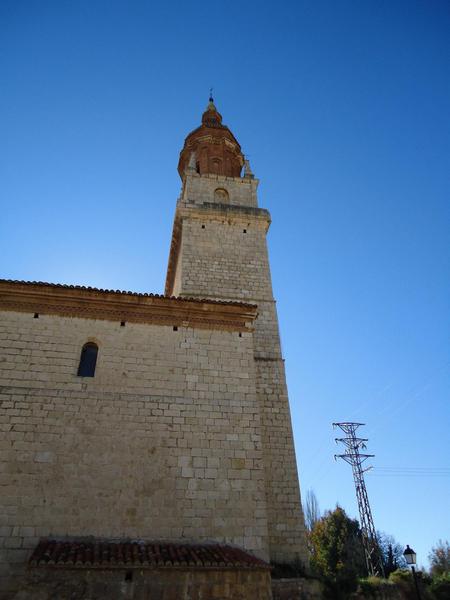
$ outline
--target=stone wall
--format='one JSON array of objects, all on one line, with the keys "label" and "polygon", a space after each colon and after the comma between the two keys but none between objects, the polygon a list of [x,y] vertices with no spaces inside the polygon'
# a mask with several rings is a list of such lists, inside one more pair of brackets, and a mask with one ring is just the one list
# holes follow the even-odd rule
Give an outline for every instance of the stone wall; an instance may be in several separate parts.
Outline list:
[{"label": "stone wall", "polygon": [[257,207],[257,199],[256,192],[259,180],[247,178],[231,177],[212,174],[199,175],[194,173],[186,176],[184,181],[184,185],[180,201],[183,206],[184,203],[201,205],[206,202],[214,202],[214,192],[216,188],[224,189],[228,192],[230,205],[235,205]]},{"label": "stone wall", "polygon": [[323,588],[321,583],[313,579],[298,578],[294,579],[272,579],[272,588],[273,600],[323,600]]},{"label": "stone wall", "polygon": [[[260,407],[256,392],[252,333],[211,330],[127,323],[124,328],[117,322],[43,315],[33,319],[33,313],[3,312],[0,324],[0,422],[2,433],[0,444],[1,586],[10,572],[21,572],[31,549],[41,536],[92,536],[103,537],[229,541],[267,559],[269,555]],[[95,378],[76,376],[81,348],[89,340],[100,346]]]},{"label": "stone wall", "polygon": [[[272,288],[266,238],[271,216],[266,210],[257,208],[256,199],[252,193],[257,191],[243,181],[238,207],[222,205],[220,201],[214,202],[214,191],[217,186],[217,176],[186,175],[184,193],[177,208],[169,269],[167,293],[181,296],[243,301],[257,304],[258,311],[253,338],[258,400],[261,412],[262,436],[267,503],[269,511],[268,529],[269,533],[270,560],[280,563],[302,563],[306,567],[308,563],[304,522],[301,505],[288,398],[279,337],[278,322]],[[170,287],[170,281],[175,282],[175,287]],[[231,203],[234,194],[230,188]]]},{"label": "stone wall", "polygon": [[44,570],[30,570],[26,581],[20,590],[13,596],[13,600],[100,600],[271,600],[270,571],[254,570],[188,570],[178,569],[156,570],[141,570],[126,571],[121,569],[109,570],[71,570],[46,569]]},{"label": "stone wall", "polygon": [[182,274],[177,289],[172,290],[174,295],[187,294],[202,298],[214,298],[246,301],[272,298],[270,279],[260,276],[268,271],[268,259],[265,244],[265,234],[268,218],[261,220],[255,219],[254,215],[231,211],[225,216],[219,211],[208,208],[183,214],[183,224],[179,264]]}]

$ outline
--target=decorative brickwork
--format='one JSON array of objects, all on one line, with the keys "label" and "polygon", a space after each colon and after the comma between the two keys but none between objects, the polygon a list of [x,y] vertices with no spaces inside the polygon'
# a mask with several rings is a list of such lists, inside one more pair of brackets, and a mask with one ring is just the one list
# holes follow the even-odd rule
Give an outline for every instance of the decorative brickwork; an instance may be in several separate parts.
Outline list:
[{"label": "decorative brickwork", "polygon": [[[178,169],[181,178],[183,179],[185,171],[189,164],[191,169],[202,175],[209,174],[223,175],[231,177],[239,177],[244,161],[240,146],[236,139],[228,128],[222,124],[222,116],[218,112],[211,98],[207,108],[202,117],[202,125],[190,133],[187,137],[183,148],[180,154]],[[190,164],[192,156],[195,164]]]}]

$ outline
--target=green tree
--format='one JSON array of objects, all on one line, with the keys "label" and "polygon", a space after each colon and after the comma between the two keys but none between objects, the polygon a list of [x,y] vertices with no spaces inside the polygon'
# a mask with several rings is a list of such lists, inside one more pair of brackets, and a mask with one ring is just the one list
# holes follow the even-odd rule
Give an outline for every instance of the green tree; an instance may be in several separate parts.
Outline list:
[{"label": "green tree", "polygon": [[333,598],[347,598],[349,593],[356,589],[359,577],[367,575],[361,537],[361,530],[357,520],[350,519],[343,509],[338,505],[334,511],[327,511],[314,525],[310,535],[311,549],[311,565],[315,573],[319,576],[328,584]]},{"label": "green tree", "polygon": [[449,542],[440,540],[435,547],[434,546],[428,556],[431,567],[430,569],[432,577],[441,575],[450,574],[450,549]]},{"label": "green tree", "polygon": [[393,572],[399,569],[406,567],[406,562],[403,553],[403,547],[397,542],[393,536],[377,530],[377,539],[382,558],[385,575],[386,579]]},{"label": "green tree", "polygon": [[320,511],[318,501],[315,492],[311,489],[309,489],[306,494],[305,500],[303,506],[303,510],[305,519],[305,523],[308,531],[312,531],[313,527],[320,517]]}]

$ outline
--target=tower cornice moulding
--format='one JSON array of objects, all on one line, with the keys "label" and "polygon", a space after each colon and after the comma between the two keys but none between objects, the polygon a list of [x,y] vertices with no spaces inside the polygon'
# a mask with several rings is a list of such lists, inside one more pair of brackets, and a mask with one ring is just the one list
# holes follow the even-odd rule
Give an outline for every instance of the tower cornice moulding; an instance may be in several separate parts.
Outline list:
[{"label": "tower cornice moulding", "polygon": [[239,222],[246,222],[250,221],[262,224],[267,231],[271,223],[270,212],[266,209],[226,204],[220,204],[213,202],[204,202],[201,204],[191,204],[187,202],[177,208],[177,213],[176,218],[182,219],[185,218],[209,219],[214,218],[222,221]]}]

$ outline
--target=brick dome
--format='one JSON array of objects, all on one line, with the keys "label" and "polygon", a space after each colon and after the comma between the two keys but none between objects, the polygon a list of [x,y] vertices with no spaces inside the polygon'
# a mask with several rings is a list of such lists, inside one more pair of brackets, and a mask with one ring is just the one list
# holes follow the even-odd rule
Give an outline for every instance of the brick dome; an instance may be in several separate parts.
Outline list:
[{"label": "brick dome", "polygon": [[200,175],[207,174],[215,174],[233,177],[240,177],[244,159],[239,143],[227,126],[222,124],[222,117],[215,106],[211,96],[206,110],[202,116],[202,124],[187,136],[179,158],[178,171],[182,179],[188,165],[193,167]]}]

